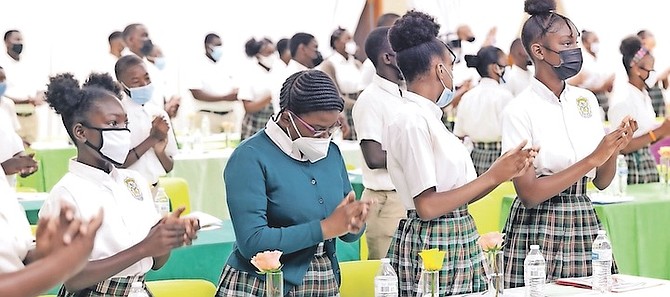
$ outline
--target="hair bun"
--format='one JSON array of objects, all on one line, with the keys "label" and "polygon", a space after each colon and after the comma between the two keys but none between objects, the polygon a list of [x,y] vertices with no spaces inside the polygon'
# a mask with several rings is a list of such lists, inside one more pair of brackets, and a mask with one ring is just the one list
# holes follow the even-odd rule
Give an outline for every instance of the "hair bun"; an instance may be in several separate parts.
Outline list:
[{"label": "hair bun", "polygon": [[480,60],[478,56],[476,55],[465,55],[464,58],[466,62],[467,67],[474,68],[476,68],[479,64]]},{"label": "hair bun", "polygon": [[557,5],[555,0],[526,0],[524,4],[524,11],[531,15],[545,14],[556,10]]},{"label": "hair bun", "polygon": [[110,92],[120,99],[122,96],[122,90],[118,83],[114,81],[114,79],[107,73],[91,73],[84,83],[83,86],[84,88],[93,87],[101,88]]},{"label": "hair bun", "polygon": [[438,36],[440,25],[435,21],[434,17],[419,11],[412,10],[407,13],[397,20],[396,21],[389,31],[389,41],[394,51],[397,52],[431,41]]},{"label": "hair bun", "polygon": [[47,86],[46,99],[49,104],[58,114],[67,115],[73,112],[81,102],[82,98],[82,94],[79,82],[71,73],[63,73],[49,78],[49,83]]}]

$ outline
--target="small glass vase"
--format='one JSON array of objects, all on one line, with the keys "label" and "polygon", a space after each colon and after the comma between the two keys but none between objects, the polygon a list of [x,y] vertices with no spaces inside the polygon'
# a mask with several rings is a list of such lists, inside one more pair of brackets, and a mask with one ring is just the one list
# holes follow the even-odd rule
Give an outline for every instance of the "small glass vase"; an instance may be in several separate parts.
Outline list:
[{"label": "small glass vase", "polygon": [[433,271],[423,270],[421,274],[420,283],[421,287],[420,288],[421,290],[419,296],[422,297],[436,297],[440,296],[439,291],[440,286],[439,283],[439,275],[440,271]]},{"label": "small glass vase", "polygon": [[484,252],[485,257],[484,266],[487,277],[488,285],[487,296],[494,296],[496,297],[503,296],[504,285],[503,264],[503,251],[496,251],[494,252]]},{"label": "small glass vase", "polygon": [[284,284],[283,279],[283,273],[280,269],[280,271],[268,272],[265,273],[266,279],[265,283],[266,285],[266,297],[282,297],[283,295]]},{"label": "small glass vase", "polygon": [[669,189],[670,185],[670,157],[664,156],[663,155],[660,159],[659,170],[660,181],[662,184],[664,191],[667,193]]}]

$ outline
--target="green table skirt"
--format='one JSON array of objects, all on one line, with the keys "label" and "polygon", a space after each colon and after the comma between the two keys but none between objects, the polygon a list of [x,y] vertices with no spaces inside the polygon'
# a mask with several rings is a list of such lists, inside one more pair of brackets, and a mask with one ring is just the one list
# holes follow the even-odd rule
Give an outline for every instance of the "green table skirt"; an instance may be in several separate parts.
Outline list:
[{"label": "green table skirt", "polygon": [[[661,184],[628,185],[628,195],[634,197],[635,201],[612,204],[594,204],[594,208],[613,245],[613,251],[620,273],[662,279],[670,279],[670,233],[668,229],[670,225],[670,194],[664,190]],[[512,203],[516,197],[506,196],[503,200],[500,225],[501,230],[510,215]]]}]

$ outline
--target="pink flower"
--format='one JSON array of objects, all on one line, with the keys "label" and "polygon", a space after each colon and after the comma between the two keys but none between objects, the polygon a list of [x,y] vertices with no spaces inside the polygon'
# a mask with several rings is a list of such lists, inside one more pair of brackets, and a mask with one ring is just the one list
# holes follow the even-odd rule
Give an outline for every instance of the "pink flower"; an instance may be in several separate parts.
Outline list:
[{"label": "pink flower", "polygon": [[478,243],[484,252],[497,251],[502,250],[504,234],[497,232],[490,232],[483,235],[478,239]]},{"label": "pink flower", "polygon": [[251,263],[261,272],[265,272],[278,271],[281,267],[280,258],[283,252],[275,250],[276,251],[269,251],[261,252],[257,253],[253,258],[252,256]]}]

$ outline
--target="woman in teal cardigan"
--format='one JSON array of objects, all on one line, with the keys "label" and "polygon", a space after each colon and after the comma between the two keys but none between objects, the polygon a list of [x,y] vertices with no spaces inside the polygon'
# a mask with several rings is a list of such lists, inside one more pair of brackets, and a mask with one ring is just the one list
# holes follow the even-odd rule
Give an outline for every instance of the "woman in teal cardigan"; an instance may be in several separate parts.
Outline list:
[{"label": "woman in teal cardigan", "polygon": [[265,292],[264,278],[250,262],[251,258],[259,252],[274,250],[282,251],[281,263],[285,281],[284,294],[292,296],[336,296],[339,292],[339,268],[335,250],[335,237],[350,242],[358,239],[362,233],[370,204],[355,200],[340,150],[331,140],[333,132],[339,128],[338,115],[342,111],[344,103],[331,79],[324,73],[315,69],[296,73],[287,79],[282,88],[280,95],[281,112],[274,118],[269,120],[265,128],[240,144],[231,157],[224,171],[228,205],[236,237],[235,247],[223,270],[217,296],[262,296]]}]

